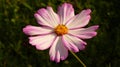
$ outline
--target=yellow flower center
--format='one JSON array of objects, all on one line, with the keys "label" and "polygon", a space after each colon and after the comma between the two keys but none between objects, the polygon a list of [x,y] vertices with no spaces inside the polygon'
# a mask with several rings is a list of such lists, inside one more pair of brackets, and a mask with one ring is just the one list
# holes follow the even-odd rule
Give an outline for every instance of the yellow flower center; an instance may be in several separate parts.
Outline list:
[{"label": "yellow flower center", "polygon": [[59,24],[54,30],[55,33],[59,36],[63,35],[68,33],[68,29],[65,25]]}]

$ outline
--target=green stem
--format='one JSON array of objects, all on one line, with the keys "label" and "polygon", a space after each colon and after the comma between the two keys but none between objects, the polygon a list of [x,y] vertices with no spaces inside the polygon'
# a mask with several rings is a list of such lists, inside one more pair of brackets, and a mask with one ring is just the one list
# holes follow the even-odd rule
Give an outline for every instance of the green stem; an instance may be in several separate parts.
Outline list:
[{"label": "green stem", "polygon": [[73,55],[83,66],[83,67],[87,67],[86,66],[80,59],[74,52],[70,51]]}]

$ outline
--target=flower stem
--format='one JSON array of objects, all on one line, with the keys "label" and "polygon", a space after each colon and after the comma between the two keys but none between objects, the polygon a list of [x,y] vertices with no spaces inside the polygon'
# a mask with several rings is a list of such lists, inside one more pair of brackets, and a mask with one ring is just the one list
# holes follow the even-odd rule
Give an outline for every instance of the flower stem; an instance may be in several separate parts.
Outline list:
[{"label": "flower stem", "polygon": [[74,52],[70,51],[73,55],[83,66],[83,67],[87,67],[86,66],[80,59]]}]

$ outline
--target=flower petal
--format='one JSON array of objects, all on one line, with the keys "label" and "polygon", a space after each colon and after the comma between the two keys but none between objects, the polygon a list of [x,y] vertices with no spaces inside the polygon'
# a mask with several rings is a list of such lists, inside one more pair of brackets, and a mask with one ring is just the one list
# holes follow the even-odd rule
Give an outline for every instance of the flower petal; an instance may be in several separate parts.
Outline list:
[{"label": "flower petal", "polygon": [[69,35],[64,35],[62,40],[63,40],[64,43],[66,47],[70,50],[74,52],[79,52],[79,49],[82,50],[85,48],[86,43],[80,39],[76,37]]},{"label": "flower petal", "polygon": [[74,16],[74,9],[72,5],[68,3],[66,3],[62,4],[60,7],[59,5],[58,12],[59,17],[60,15],[60,20],[61,24],[65,24],[68,20]]},{"label": "flower petal", "polygon": [[57,63],[61,61],[59,60],[65,60],[67,58],[68,54],[68,50],[64,47],[61,37],[56,37],[56,38],[52,46],[51,47],[49,52],[50,58],[52,61],[56,61]]},{"label": "flower petal", "polygon": [[38,12],[34,14],[35,17],[40,25],[51,27],[53,28],[57,26],[60,21],[59,22],[59,17],[58,16],[53,10],[51,7],[47,7],[47,9],[43,8],[42,8],[37,11]]},{"label": "flower petal", "polygon": [[50,35],[39,36],[29,37],[29,43],[34,46],[37,46],[35,47],[39,50],[44,50],[49,48],[52,44],[55,38],[55,34],[48,34]]},{"label": "flower petal", "polygon": [[83,28],[71,30],[69,30],[69,34],[71,34],[80,38],[84,39],[88,39],[93,37],[97,35],[97,32],[94,31],[97,30],[99,26],[97,25],[95,25],[87,28]]},{"label": "flower petal", "polygon": [[29,25],[27,25],[24,29],[23,27],[23,32],[28,35],[37,35],[44,34],[48,34],[52,32],[52,29],[45,27],[40,27]]},{"label": "flower petal", "polygon": [[66,25],[69,29],[79,28],[83,27],[87,25],[91,17],[90,15],[91,11],[90,9],[86,9],[88,10],[84,10],[80,13],[72,18],[70,18],[72,19],[68,21]]}]

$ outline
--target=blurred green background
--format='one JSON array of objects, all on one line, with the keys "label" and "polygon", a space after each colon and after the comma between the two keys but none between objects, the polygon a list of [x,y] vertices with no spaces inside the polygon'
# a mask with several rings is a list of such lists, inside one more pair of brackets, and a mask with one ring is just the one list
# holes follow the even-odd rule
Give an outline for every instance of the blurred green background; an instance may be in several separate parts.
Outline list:
[{"label": "blurred green background", "polygon": [[29,24],[34,25],[38,25],[34,17],[34,13],[40,8],[48,6],[48,5],[53,7],[54,11],[57,11],[58,4],[59,5],[65,2],[69,2],[69,3],[73,4],[75,11],[76,14],[83,10],[83,9],[90,8],[92,11],[91,17],[92,15],[92,17],[90,22],[87,27],[93,25],[100,25],[100,27],[98,31],[98,35],[95,37],[89,40],[85,40],[88,44],[85,50],[78,53],[76,53],[87,66],[88,67],[120,67],[120,20],[119,22],[120,16],[120,1],[118,0],[0,0],[0,67],[82,67],[82,66],[70,52],[68,58],[64,61],[62,61],[59,63],[58,64],[49,60],[49,49],[44,51],[39,51],[34,48],[36,47],[31,46],[28,42],[28,36],[25,35],[22,31],[23,27],[24,27]]}]

